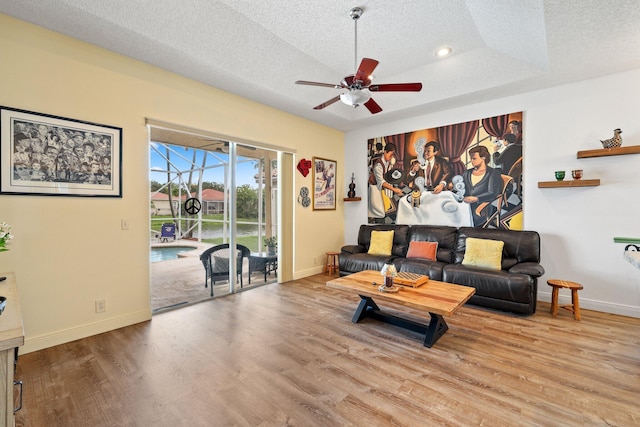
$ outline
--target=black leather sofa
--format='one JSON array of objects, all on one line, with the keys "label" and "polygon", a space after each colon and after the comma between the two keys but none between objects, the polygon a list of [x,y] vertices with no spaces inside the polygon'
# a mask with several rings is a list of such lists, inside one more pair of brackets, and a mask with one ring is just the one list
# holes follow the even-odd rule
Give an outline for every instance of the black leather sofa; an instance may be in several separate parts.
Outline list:
[{"label": "black leather sofa", "polygon": [[[472,304],[518,313],[531,314],[536,311],[537,291],[537,278],[544,274],[544,269],[540,264],[540,237],[536,231],[519,231],[465,227],[458,228],[447,226],[419,225],[362,225],[359,231],[357,244],[343,246],[339,258],[339,269],[342,276],[365,270],[380,270],[387,261],[392,260],[398,270],[428,275],[430,279],[474,287],[477,293],[468,301]],[[504,241],[500,271],[463,265],[467,237]],[[371,255],[367,254],[371,241],[371,233],[375,230],[394,230],[394,236],[391,256],[383,255]],[[411,240],[439,242],[435,261],[405,257]]]}]

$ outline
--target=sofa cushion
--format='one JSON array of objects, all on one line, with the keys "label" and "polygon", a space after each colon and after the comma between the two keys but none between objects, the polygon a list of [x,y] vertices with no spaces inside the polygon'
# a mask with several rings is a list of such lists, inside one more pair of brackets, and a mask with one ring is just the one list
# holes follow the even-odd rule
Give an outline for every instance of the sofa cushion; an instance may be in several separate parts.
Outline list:
[{"label": "sofa cushion", "polygon": [[415,258],[424,259],[428,260],[435,261],[438,247],[438,242],[432,242],[410,241],[409,244],[409,248],[407,253],[406,258]]},{"label": "sofa cushion", "polygon": [[[369,255],[365,253],[360,253],[358,254],[350,254],[346,256],[343,254],[339,254],[339,267],[341,272],[350,272],[350,273],[367,270],[381,271],[382,267],[391,260],[391,257],[379,255]],[[395,267],[399,270],[398,266]]]},{"label": "sofa cushion", "polygon": [[466,266],[458,264],[450,264],[443,267],[443,281],[473,287],[476,289],[476,295],[503,301],[511,301],[531,305],[534,310],[529,312],[534,312],[536,295],[537,291],[536,280],[530,276],[523,274],[515,274],[504,271],[497,271]]},{"label": "sofa cushion", "polygon": [[443,275],[442,270],[448,264],[437,261],[429,261],[424,259],[412,258],[397,258],[394,263],[399,264],[398,271],[403,272],[415,273],[428,276],[432,280],[441,281]]},{"label": "sofa cushion", "polygon": [[371,237],[371,233],[374,231],[384,231],[393,230],[394,232],[392,254],[393,256],[404,257],[408,247],[408,239],[409,227],[408,225],[386,224],[377,224],[373,225],[361,225],[358,236],[358,245],[359,245],[365,248],[364,252],[367,252],[370,245]]},{"label": "sofa cushion", "polygon": [[463,265],[490,269],[495,270],[501,270],[502,253],[504,245],[504,241],[498,241],[494,240],[473,238],[469,237],[466,241],[466,249],[462,264]]},{"label": "sofa cushion", "polygon": [[503,269],[508,269],[517,263],[529,262],[540,263],[540,237],[538,233],[534,231],[521,231],[497,229],[490,229],[470,227],[461,227],[458,231],[457,239],[454,256],[454,263],[460,264],[464,257],[466,245],[466,239],[469,237],[496,240],[504,242],[503,255]]},{"label": "sofa cushion", "polygon": [[369,248],[367,252],[370,255],[384,255],[389,256],[392,252],[394,234],[394,230],[388,231],[372,231],[371,236],[371,240]]}]

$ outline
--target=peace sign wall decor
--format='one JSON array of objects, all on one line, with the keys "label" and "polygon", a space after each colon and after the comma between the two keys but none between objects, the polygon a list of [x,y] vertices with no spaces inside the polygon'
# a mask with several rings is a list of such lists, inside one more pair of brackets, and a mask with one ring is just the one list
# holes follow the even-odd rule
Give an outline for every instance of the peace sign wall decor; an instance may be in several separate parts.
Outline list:
[{"label": "peace sign wall decor", "polygon": [[184,206],[186,212],[191,215],[195,215],[199,213],[201,209],[202,206],[200,201],[196,198],[190,198],[185,201]]}]

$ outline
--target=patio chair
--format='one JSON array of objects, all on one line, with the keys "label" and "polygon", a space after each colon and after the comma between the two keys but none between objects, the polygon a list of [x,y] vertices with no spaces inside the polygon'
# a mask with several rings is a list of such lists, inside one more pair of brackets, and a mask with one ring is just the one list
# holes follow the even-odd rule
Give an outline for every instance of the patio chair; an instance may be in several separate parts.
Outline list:
[{"label": "patio chair", "polygon": [[163,223],[161,229],[160,242],[167,243],[169,238],[176,240],[176,228],[175,224],[171,223]]},{"label": "patio chair", "polygon": [[[200,259],[203,264],[205,271],[205,288],[211,285],[211,296],[214,295],[213,287],[216,282],[223,280],[230,281],[230,275],[229,268],[230,248],[228,243],[215,246],[206,250],[200,255]],[[250,254],[250,249],[238,243],[237,248],[237,266],[236,273],[240,278],[241,289],[243,285],[242,276],[243,264],[244,258],[249,258]]]}]

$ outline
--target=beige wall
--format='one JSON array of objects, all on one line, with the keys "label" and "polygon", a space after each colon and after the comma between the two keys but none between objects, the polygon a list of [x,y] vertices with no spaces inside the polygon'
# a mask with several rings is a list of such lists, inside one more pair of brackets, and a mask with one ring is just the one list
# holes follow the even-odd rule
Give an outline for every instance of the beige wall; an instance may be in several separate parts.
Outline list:
[{"label": "beige wall", "polygon": [[[123,128],[123,198],[88,198],[0,195],[0,220],[13,225],[15,238],[10,244],[11,251],[0,254],[0,271],[16,271],[26,336],[25,352],[48,347],[150,318],[148,242],[149,217],[148,146],[145,117],[152,118],[248,140],[296,149],[295,163],[302,158],[322,157],[338,160],[338,201],[344,196],[344,164],[343,133],[247,100],[96,47],[0,14],[0,51],[3,57],[0,72],[0,105]],[[283,263],[293,263],[294,278],[320,272],[325,252],[339,248],[343,240],[343,207],[341,202],[335,211],[314,212],[295,202],[294,255]],[[295,197],[301,186],[311,187],[311,174],[306,178],[294,171],[295,181],[287,197]],[[95,314],[94,301],[107,300],[107,313]],[[121,219],[129,220],[130,231],[120,230]]]}]

